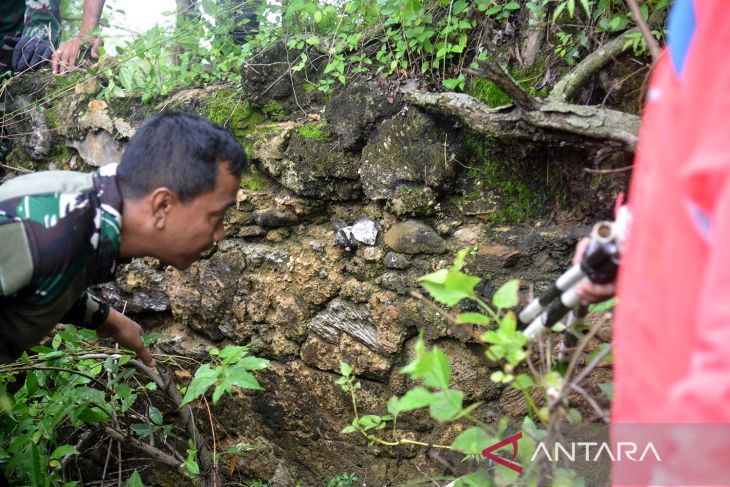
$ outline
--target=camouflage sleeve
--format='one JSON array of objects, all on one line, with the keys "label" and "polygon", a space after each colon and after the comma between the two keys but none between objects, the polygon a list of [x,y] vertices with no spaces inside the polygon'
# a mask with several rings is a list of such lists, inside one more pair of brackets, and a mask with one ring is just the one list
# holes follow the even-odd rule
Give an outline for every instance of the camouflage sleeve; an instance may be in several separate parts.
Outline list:
[{"label": "camouflage sleeve", "polygon": [[0,209],[0,296],[11,296],[30,283],[34,272],[34,266],[29,241],[23,222],[7,218]]},{"label": "camouflage sleeve", "polygon": [[49,39],[52,44],[56,45],[60,35],[60,0],[26,0],[25,25],[23,35],[30,37],[38,36]]},{"label": "camouflage sleeve", "polygon": [[108,305],[86,291],[82,295],[60,322],[68,323],[90,329],[95,329],[105,322],[109,314],[109,307]]}]

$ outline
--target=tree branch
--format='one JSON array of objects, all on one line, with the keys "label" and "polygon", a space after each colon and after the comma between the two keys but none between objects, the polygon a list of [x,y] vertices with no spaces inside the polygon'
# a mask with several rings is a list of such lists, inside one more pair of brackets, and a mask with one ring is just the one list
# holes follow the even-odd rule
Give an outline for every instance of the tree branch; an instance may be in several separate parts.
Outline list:
[{"label": "tree branch", "polygon": [[116,430],[108,426],[102,426],[101,431],[111,438],[126,443],[135,448],[147,454],[154,459],[164,464],[179,469],[183,467],[178,460],[164,452],[146,443],[142,442],[135,438],[127,436]]},{"label": "tree branch", "polygon": [[590,106],[583,106],[551,101],[539,104],[535,110],[523,110],[519,107],[488,108],[482,103],[469,95],[451,92],[443,93],[432,93],[411,91],[406,93],[406,99],[417,106],[459,119],[472,129],[478,132],[503,137],[510,137],[538,142],[568,143],[583,146],[612,147],[617,150],[634,151],[636,145],[639,123],[639,116],[614,110]]},{"label": "tree branch", "polygon": [[[191,437],[196,447],[198,458],[200,461],[201,472],[205,472],[208,479],[201,478],[201,485],[221,485],[221,481],[218,477],[218,473],[212,460],[208,449],[197,429],[191,406],[187,405],[179,410],[181,420],[185,423],[188,433]],[[173,378],[172,372],[166,371],[158,366],[158,370],[164,371],[164,375],[148,367],[138,360],[130,360],[128,363],[151,378],[169,397],[178,407],[182,401],[182,397],[176,387]]]},{"label": "tree branch", "polygon": [[584,59],[572,70],[559,81],[553,88],[548,98],[554,101],[569,102],[573,97],[577,91],[589,78],[615,57],[623,52],[626,44],[632,34],[639,32],[637,28],[633,28],[623,33],[597,49],[590,54]]}]

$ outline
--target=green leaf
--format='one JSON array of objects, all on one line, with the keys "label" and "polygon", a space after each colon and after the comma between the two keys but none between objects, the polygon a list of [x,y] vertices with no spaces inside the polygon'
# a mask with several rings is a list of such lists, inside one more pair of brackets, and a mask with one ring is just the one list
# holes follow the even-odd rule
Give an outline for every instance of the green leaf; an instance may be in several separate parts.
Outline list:
[{"label": "green leaf", "polygon": [[231,390],[230,385],[224,377],[222,382],[215,387],[212,397],[213,404],[217,404],[217,403],[224,393]]},{"label": "green leaf", "polygon": [[310,45],[318,45],[320,44],[320,40],[319,37],[315,36],[311,36],[309,37],[308,37],[306,42]]},{"label": "green leaf", "polygon": [[210,364],[204,364],[196,371],[192,380],[180,405],[181,407],[202,395],[208,390],[208,388],[216,382],[220,373],[219,367],[212,371]]},{"label": "green leaf", "polygon": [[528,388],[534,386],[534,382],[531,376],[523,373],[516,376],[513,385],[518,389],[523,390]]},{"label": "green leaf", "polygon": [[590,5],[589,0],[580,0],[581,2],[581,4],[588,17],[589,19],[591,15],[591,9]]},{"label": "green leaf", "polygon": [[575,4],[575,0],[567,0],[567,7],[570,19],[571,17],[571,20],[574,16]]},{"label": "green leaf", "polygon": [[459,324],[468,324],[487,325],[490,323],[490,319],[486,316],[480,313],[472,312],[466,312],[458,315],[456,321]]},{"label": "green leaf", "polygon": [[513,2],[508,2],[503,8],[506,10],[516,10],[520,8],[520,6],[517,2],[511,1]]},{"label": "green leaf", "polygon": [[199,466],[197,462],[193,460],[189,460],[184,463],[185,468],[193,475],[196,476],[200,474]]},{"label": "green leaf", "polygon": [[519,300],[518,292],[519,288],[519,279],[515,279],[509,281],[501,286],[493,296],[492,298],[492,302],[498,309],[505,309],[514,307],[518,304]]},{"label": "green leaf", "polygon": [[341,375],[345,377],[349,377],[351,375],[352,371],[352,367],[348,364],[344,362],[340,362],[340,371]]},{"label": "green leaf", "polygon": [[397,412],[404,412],[422,408],[430,405],[434,398],[434,394],[424,387],[417,387],[410,390],[402,397],[398,400],[397,407]]},{"label": "green leaf", "polygon": [[350,425],[348,425],[340,432],[343,434],[347,434],[352,433],[357,431],[358,430],[354,427]]},{"label": "green leaf", "polygon": [[69,455],[77,455],[81,453],[72,445],[61,445],[54,450],[50,458],[53,460],[59,460]]},{"label": "green leaf", "polygon": [[589,306],[589,312],[603,312],[611,310],[614,308],[616,301],[615,297],[601,303],[596,304]]},{"label": "green leaf", "polygon": [[393,396],[388,400],[387,405],[387,409],[390,414],[394,416],[398,415],[400,411],[398,406],[399,400],[397,396]]},{"label": "green leaf", "polygon": [[149,408],[149,415],[151,420],[153,424],[158,425],[162,425],[163,421],[163,416],[160,410],[154,406],[150,405]]},{"label": "green leaf", "polygon": [[218,7],[216,4],[215,0],[202,0],[202,4],[204,12],[207,14],[212,17],[217,17],[218,11]]},{"label": "green leaf", "polygon": [[443,84],[447,89],[452,90],[456,89],[462,81],[457,78],[453,79],[445,79],[443,80]]},{"label": "green leaf", "polygon": [[461,272],[456,272],[446,269],[442,269],[433,273],[423,276],[419,279],[422,285],[436,301],[449,306],[457,305],[462,299],[471,297],[474,293],[474,289],[481,279],[478,277],[465,274]]},{"label": "green leaf", "polygon": [[236,363],[236,368],[243,368],[247,370],[259,370],[267,367],[271,364],[268,360],[261,358],[252,356],[248,356],[243,358]]},{"label": "green leaf", "polygon": [[144,487],[144,485],[139,474],[137,470],[135,469],[127,481],[125,485],[125,487]]},{"label": "green leaf", "polygon": [[457,0],[453,5],[453,13],[454,15],[458,15],[462,13],[468,6],[469,5],[467,1],[463,0]]},{"label": "green leaf", "polygon": [[141,335],[141,337],[145,346],[148,346],[156,342],[162,335],[163,334],[156,332],[152,332],[154,333],[145,334]]},{"label": "green leaf", "polygon": [[220,358],[224,359],[224,363],[229,364],[237,362],[243,358],[248,351],[248,347],[240,346],[229,346],[219,351]]},{"label": "green leaf", "polygon": [[445,283],[449,273],[449,269],[440,269],[434,272],[420,277],[419,280],[422,282],[426,282],[434,284],[443,284]]},{"label": "green leaf", "polygon": [[464,265],[465,261],[467,255],[471,252],[472,248],[468,247],[459,251],[456,256],[453,264],[451,270],[456,272],[461,271]]},{"label": "green leaf", "polygon": [[549,373],[544,376],[544,380],[546,387],[555,389],[556,390],[560,390],[563,385],[563,379],[559,372],[554,371]]},{"label": "green leaf", "polygon": [[563,331],[566,329],[566,325],[564,323],[560,322],[559,322],[554,325],[551,328],[552,331],[558,333]]},{"label": "green leaf", "polygon": [[433,417],[439,421],[448,421],[454,418],[461,412],[463,399],[463,391],[447,389],[436,393],[433,401],[430,405],[430,412]]},{"label": "green leaf", "polygon": [[264,390],[255,377],[248,371],[240,366],[236,366],[228,370],[226,379],[231,385],[247,389]]},{"label": "green leaf", "polygon": [[447,389],[448,387],[451,375],[451,368],[447,356],[439,349],[435,347],[431,352],[426,352],[416,366],[416,378],[423,378],[425,385],[439,389]]},{"label": "green leaf", "polygon": [[144,423],[135,423],[130,426],[131,430],[137,435],[142,438],[150,435],[151,431],[150,427]]},{"label": "green leaf", "polygon": [[494,443],[494,439],[487,434],[481,427],[472,427],[458,435],[451,446],[454,449],[468,455],[478,455],[485,449]]},{"label": "green leaf", "polygon": [[85,408],[79,415],[78,413],[77,419],[85,423],[91,424],[92,423],[105,423],[110,420],[109,416],[103,411],[97,407]]}]

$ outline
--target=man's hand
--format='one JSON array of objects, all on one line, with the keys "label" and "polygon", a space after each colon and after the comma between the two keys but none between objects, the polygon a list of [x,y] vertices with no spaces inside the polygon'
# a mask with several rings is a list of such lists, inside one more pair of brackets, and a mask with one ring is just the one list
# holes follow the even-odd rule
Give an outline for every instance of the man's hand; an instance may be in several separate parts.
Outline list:
[{"label": "man's hand", "polygon": [[121,346],[134,351],[140,360],[147,366],[152,368],[156,367],[156,363],[149,350],[144,344],[141,338],[142,329],[139,324],[110,307],[110,312],[106,321],[95,330],[100,339],[110,337],[116,341]]},{"label": "man's hand", "polygon": [[52,74],[63,74],[70,71],[75,67],[77,59],[82,47],[82,43],[90,45],[91,50],[90,52],[92,59],[98,59],[99,53],[99,49],[104,42],[98,37],[90,37],[84,40],[81,36],[77,36],[63,43],[53,54],[51,58],[52,70]]},{"label": "man's hand", "polygon": [[[577,295],[582,299],[583,304],[591,304],[604,301],[615,295],[616,291],[616,281],[605,284],[597,284],[590,282],[585,283],[579,286],[576,291]],[[586,249],[590,242],[590,238],[583,238],[577,245],[573,260],[574,265],[580,264]]]}]

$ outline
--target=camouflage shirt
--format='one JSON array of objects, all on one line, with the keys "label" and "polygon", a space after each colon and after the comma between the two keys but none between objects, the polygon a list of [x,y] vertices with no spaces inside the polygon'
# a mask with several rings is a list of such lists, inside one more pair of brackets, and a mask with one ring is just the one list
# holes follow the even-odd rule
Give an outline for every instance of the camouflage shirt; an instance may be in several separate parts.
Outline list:
[{"label": "camouflage shirt", "polygon": [[95,173],[80,173],[57,171],[42,172],[14,178],[0,186],[0,363],[16,357],[25,349],[37,343],[60,321],[94,329],[106,320],[110,308],[85,291],[88,286],[113,280],[119,253],[122,201],[116,178],[116,164],[110,164]]},{"label": "camouflage shirt", "polygon": [[55,46],[58,41],[61,27],[60,22],[60,0],[0,0],[0,71],[9,66],[12,55],[12,48],[2,42],[4,36],[16,37],[22,34],[26,36],[40,36],[49,40]]}]

